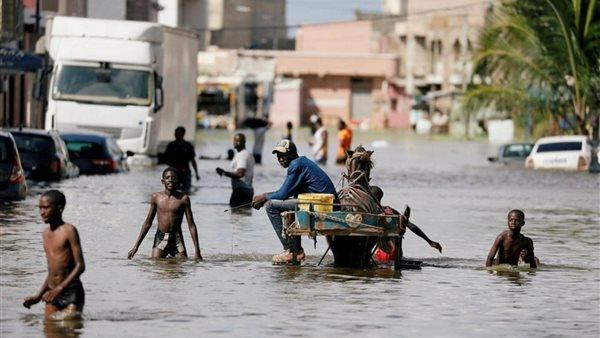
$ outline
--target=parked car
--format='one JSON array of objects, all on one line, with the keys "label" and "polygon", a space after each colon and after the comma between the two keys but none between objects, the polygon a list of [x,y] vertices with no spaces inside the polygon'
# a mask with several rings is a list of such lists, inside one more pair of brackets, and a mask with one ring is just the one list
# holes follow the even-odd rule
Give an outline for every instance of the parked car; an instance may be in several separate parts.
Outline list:
[{"label": "parked car", "polygon": [[492,156],[488,157],[488,161],[492,162],[496,162],[506,164],[518,164],[522,165],[527,157],[530,153],[534,145],[533,143],[512,143],[510,144],[506,144],[498,147],[498,151],[496,156]]},{"label": "parked car", "polygon": [[0,131],[0,200],[20,200],[25,199],[27,191],[27,186],[25,176],[21,165],[19,153],[14,139],[10,133],[6,131]]},{"label": "parked car", "polygon": [[112,136],[99,132],[83,130],[77,130],[79,131],[65,132],[60,135],[65,141],[70,155],[82,174],[103,174],[124,171],[128,169],[125,155]]},{"label": "parked car", "polygon": [[528,169],[557,169],[570,170],[587,171],[591,161],[591,146],[588,138],[583,135],[574,135],[572,136],[563,136],[547,137],[539,139],[534,146],[530,154],[527,158],[525,164]]},{"label": "parked car", "polygon": [[79,170],[75,164],[70,160],[67,148],[64,142],[56,131],[48,131],[41,129],[20,128],[10,130],[16,142],[20,154],[22,166],[26,177],[33,180],[56,180],[75,177],[79,175]]}]

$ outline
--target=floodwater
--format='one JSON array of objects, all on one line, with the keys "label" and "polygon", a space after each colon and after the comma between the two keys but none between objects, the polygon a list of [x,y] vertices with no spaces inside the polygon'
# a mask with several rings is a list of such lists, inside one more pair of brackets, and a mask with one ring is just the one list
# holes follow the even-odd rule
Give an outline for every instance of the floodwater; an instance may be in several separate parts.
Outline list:
[{"label": "floodwater", "polygon": [[[600,336],[600,176],[587,173],[541,172],[488,164],[484,158],[493,151],[487,143],[439,140],[386,133],[356,133],[354,144],[362,143],[369,148],[375,143],[373,182],[385,191],[383,202],[401,210],[406,203],[412,207],[411,219],[444,248],[442,256],[410,231],[405,237],[405,256],[425,261],[424,269],[395,272],[385,269],[363,271],[338,269],[316,264],[326,249],[326,241],[320,237],[316,248],[305,238],[303,245],[309,257],[301,268],[272,266],[269,257],[281,249],[264,211],[224,212],[230,191],[228,179],[218,177],[214,171],[215,166],[229,167],[228,161],[199,161],[201,178],[191,197],[204,261],[149,260],[154,230],[150,231],[133,261],[126,259],[147,213],[149,193],[160,190],[161,167],[136,169],[126,173],[107,176],[87,176],[31,188],[27,200],[0,206],[1,300],[0,336],[29,336],[135,337],[158,336],[295,337],[328,336],[384,337],[397,336]],[[39,193],[50,187],[63,190],[68,198],[64,218],[79,228],[87,269],[81,277],[86,291],[85,319],[80,322],[44,324],[41,304],[27,310],[20,305],[22,297],[35,293],[45,278],[46,266],[41,240],[42,225],[36,206]],[[495,236],[506,228],[506,213],[515,207],[526,211],[526,224],[522,232],[534,240],[536,253],[544,265],[535,271],[506,268],[487,271],[483,263]],[[281,131],[270,131],[264,153],[266,163],[255,169],[255,189],[257,193],[278,189],[285,173],[269,153]],[[197,153],[207,155],[224,154],[230,143],[231,134],[223,131],[198,132]],[[326,169],[335,184],[339,183],[342,169],[331,164]],[[185,223],[183,227],[188,250],[193,249]],[[309,150],[305,139],[298,142],[301,153]],[[336,140],[330,146],[332,155]]]}]

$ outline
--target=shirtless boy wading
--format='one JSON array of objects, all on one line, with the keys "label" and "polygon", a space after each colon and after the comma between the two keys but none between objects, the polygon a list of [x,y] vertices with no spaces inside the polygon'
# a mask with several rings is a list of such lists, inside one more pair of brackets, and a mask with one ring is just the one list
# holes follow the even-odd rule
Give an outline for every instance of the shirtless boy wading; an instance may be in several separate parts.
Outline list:
[{"label": "shirtless boy wading", "polygon": [[[533,241],[528,237],[521,234],[521,229],[525,223],[525,214],[520,210],[513,210],[508,213],[508,229],[498,235],[491,248],[486,261],[486,266],[489,267],[496,263],[501,264],[518,265],[520,258],[530,256],[528,263],[531,268],[537,268],[537,261],[534,254]],[[496,253],[498,253],[498,258],[495,260]],[[522,253],[525,249],[525,255]]]},{"label": "shirtless boy wading", "polygon": [[46,304],[45,311],[45,318],[60,320],[79,317],[83,308],[85,300],[84,290],[79,277],[85,270],[85,266],[78,233],[73,225],[65,223],[62,218],[62,213],[66,204],[65,196],[59,190],[49,190],[42,195],[39,202],[40,215],[43,221],[50,226],[43,231],[43,244],[46,255],[48,268],[48,274],[38,293],[23,300],[23,305],[27,308],[43,300]]},{"label": "shirtless boy wading", "polygon": [[161,182],[162,182],[166,190],[152,194],[150,204],[150,209],[146,219],[143,224],[137,240],[133,248],[129,251],[128,256],[129,259],[133,258],[139,247],[139,246],[149,230],[156,215],[158,216],[158,228],[155,235],[152,253],[152,258],[163,258],[168,256],[181,257],[187,257],[181,227],[184,213],[185,214],[189,229],[195,249],[195,259],[202,259],[198,242],[197,229],[193,219],[190,200],[188,195],[177,190],[178,184],[178,175],[175,168],[169,167],[163,171]]}]

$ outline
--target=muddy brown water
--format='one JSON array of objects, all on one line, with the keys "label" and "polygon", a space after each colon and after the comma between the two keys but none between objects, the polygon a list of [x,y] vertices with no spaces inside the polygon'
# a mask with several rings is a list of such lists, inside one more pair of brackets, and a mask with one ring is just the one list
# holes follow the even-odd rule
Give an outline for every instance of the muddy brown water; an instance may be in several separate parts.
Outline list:
[{"label": "muddy brown water", "polygon": [[[600,336],[600,176],[586,173],[539,171],[488,164],[484,158],[494,150],[485,142],[443,141],[385,133],[356,133],[355,142],[371,147],[373,141],[386,140],[389,146],[375,148],[373,182],[385,190],[383,202],[400,210],[406,203],[412,207],[411,219],[444,248],[442,256],[411,232],[405,236],[404,255],[426,262],[421,271],[361,270],[333,269],[327,257],[324,266],[315,266],[326,249],[325,239],[320,238],[315,249],[309,240],[302,241],[309,257],[302,268],[271,266],[269,257],[281,249],[264,211],[224,212],[230,193],[229,181],[214,174],[215,166],[229,167],[228,161],[198,161],[202,180],[196,183],[191,199],[205,261],[149,260],[154,229],[152,228],[133,261],[125,259],[147,214],[149,193],[160,190],[160,171],[165,167],[137,168],[127,173],[105,176],[85,176],[51,184],[31,186],[27,200],[0,205],[1,301],[0,336],[80,336],[84,337],[209,336],[243,337],[324,336],[388,337],[393,336]],[[40,192],[51,187],[63,190],[68,198],[64,218],[79,228],[87,269],[81,277],[86,291],[85,320],[73,323],[44,324],[41,304],[27,310],[20,305],[21,298],[36,292],[45,277],[46,267],[41,241],[42,224],[36,206]],[[534,240],[536,253],[544,265],[536,271],[502,268],[491,271],[484,269],[484,260],[496,235],[506,228],[506,213],[513,208],[522,208],[527,215],[523,233]],[[281,133],[274,129],[268,136],[264,153],[265,163],[255,169],[255,190],[259,192],[276,190],[286,174],[269,153]],[[197,153],[207,155],[224,154],[231,141],[228,131],[198,132]],[[326,169],[335,184],[339,183],[342,169],[331,164]],[[301,152],[308,152],[305,135],[300,132],[298,144]],[[192,248],[186,225],[182,225],[188,250]],[[334,139],[329,153],[334,154]]]}]

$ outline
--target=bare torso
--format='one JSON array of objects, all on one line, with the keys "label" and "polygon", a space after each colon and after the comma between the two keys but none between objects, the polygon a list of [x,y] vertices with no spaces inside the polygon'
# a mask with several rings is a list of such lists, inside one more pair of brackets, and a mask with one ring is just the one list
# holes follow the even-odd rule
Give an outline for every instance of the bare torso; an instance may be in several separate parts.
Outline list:
[{"label": "bare torso", "polygon": [[181,232],[181,226],[186,206],[185,199],[187,196],[177,192],[169,195],[164,192],[158,192],[153,195],[153,198],[157,206],[157,213],[158,229],[163,233]]},{"label": "bare torso", "polygon": [[520,234],[516,238],[512,238],[508,230],[502,234],[502,240],[499,247],[499,251],[498,256],[499,260],[499,264],[504,264],[517,265],[519,260],[520,254],[522,249],[530,250],[532,244],[532,240],[524,235]]},{"label": "bare torso", "polygon": [[45,229],[43,233],[43,244],[47,259],[48,273],[48,287],[53,288],[60,284],[69,274],[73,269],[75,265],[73,254],[66,232],[74,227],[70,224],[64,224],[53,230],[49,228]]}]

